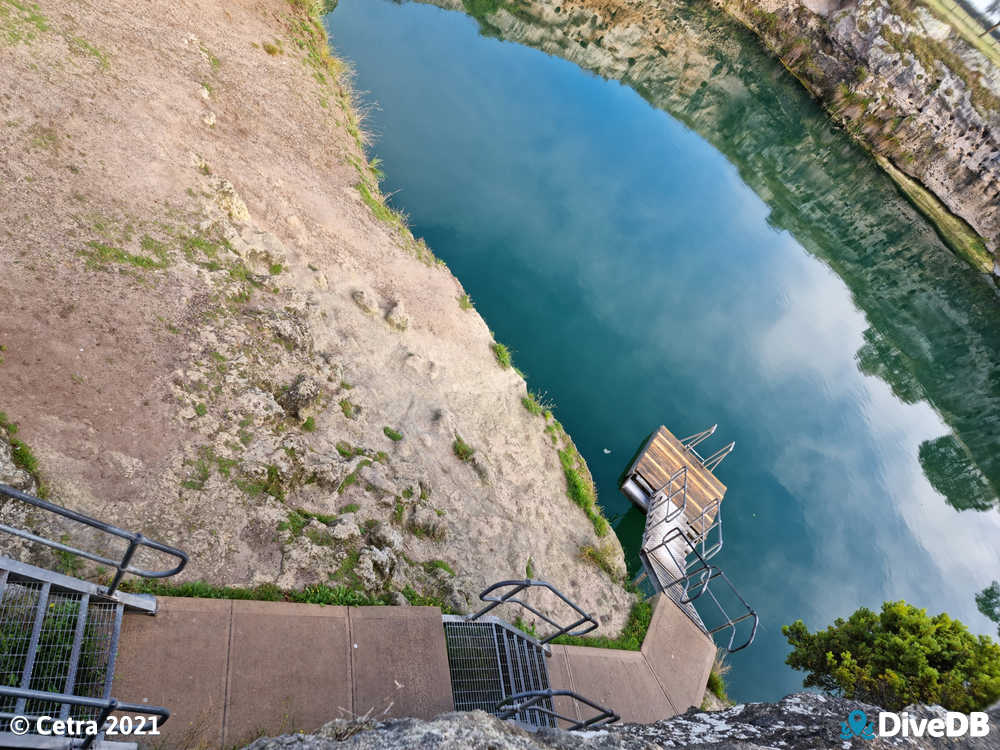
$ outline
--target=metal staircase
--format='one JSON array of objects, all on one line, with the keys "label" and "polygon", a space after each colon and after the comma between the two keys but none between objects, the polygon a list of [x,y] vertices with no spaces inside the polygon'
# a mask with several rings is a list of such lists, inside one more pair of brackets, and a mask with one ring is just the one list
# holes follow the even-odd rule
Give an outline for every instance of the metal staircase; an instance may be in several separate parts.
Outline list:
[{"label": "metal staircase", "polygon": [[[551,689],[546,659],[551,655],[549,643],[560,635],[580,636],[598,628],[597,621],[546,581],[527,579],[500,581],[483,591],[479,598],[488,605],[468,616],[442,615],[455,710],[482,710],[530,729],[557,727],[572,729],[596,728],[619,720],[617,714],[570,691]],[[541,639],[488,613],[505,604],[520,606],[555,629]],[[568,625],[561,625],[526,601],[521,593],[533,590],[547,590],[574,612],[576,618]],[[571,700],[593,711],[591,715],[583,720],[566,712]]]},{"label": "metal staircase", "polygon": [[[122,559],[112,559],[0,523],[0,531],[111,567],[116,571],[108,587],[0,556],[0,747],[37,748],[84,748],[95,746],[126,748],[136,744],[105,741],[103,727],[114,712],[146,716],[163,724],[170,712],[160,707],[119,702],[111,696],[115,662],[124,612],[128,611],[156,614],[156,600],[153,596],[125,593],[117,589],[125,572],[147,577],[164,577],[181,571],[188,559],[183,552],[32,496],[0,484],[0,502],[20,502],[127,542]],[[178,559],[176,567],[161,571],[148,571],[131,565],[138,549],[145,547]],[[38,733],[40,716],[82,722],[72,736],[44,736]],[[46,721],[40,729],[52,727]]]}]

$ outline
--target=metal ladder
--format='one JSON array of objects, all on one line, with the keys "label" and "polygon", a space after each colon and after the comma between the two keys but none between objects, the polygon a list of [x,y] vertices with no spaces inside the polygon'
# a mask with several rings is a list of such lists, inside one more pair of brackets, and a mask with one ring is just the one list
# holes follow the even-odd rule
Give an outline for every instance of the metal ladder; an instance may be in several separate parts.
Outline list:
[{"label": "metal ladder", "polygon": [[[482,710],[530,729],[561,726],[570,729],[596,728],[619,720],[617,714],[570,691],[551,689],[546,659],[551,655],[549,642],[562,635],[576,636],[591,632],[597,627],[597,622],[548,582],[527,579],[501,581],[485,589],[479,596],[488,605],[469,616],[442,615],[455,710]],[[502,604],[519,605],[556,629],[543,638],[538,638],[488,613]],[[575,612],[576,617],[571,624],[562,626],[523,599],[521,592],[540,588],[550,591]],[[559,697],[576,701],[592,710],[594,714],[583,720],[558,712],[554,699]]]},{"label": "metal ladder", "polygon": [[[1,531],[115,568],[115,574],[108,587],[0,556],[0,747],[39,748],[87,748],[97,742],[100,747],[131,748],[136,744],[105,742],[102,730],[108,717],[116,711],[156,718],[162,724],[170,713],[161,707],[120,702],[111,696],[115,664],[124,613],[128,611],[156,614],[156,600],[152,596],[122,592],[117,588],[125,572],[159,578],[179,572],[188,560],[183,552],[26,494],[5,485],[0,485],[0,498],[18,501],[128,541],[127,548],[121,560],[113,560],[0,523]],[[36,733],[38,719],[45,716],[58,720],[94,721],[98,731],[67,737],[46,736]],[[140,547],[148,547],[176,558],[179,565],[167,571],[147,571],[131,566],[132,557]],[[22,731],[28,719],[28,733]]]}]

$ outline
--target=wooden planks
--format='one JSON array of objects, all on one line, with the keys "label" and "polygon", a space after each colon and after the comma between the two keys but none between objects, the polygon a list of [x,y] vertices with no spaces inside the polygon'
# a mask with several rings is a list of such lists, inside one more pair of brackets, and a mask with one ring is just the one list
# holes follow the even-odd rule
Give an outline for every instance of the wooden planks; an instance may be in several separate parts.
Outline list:
[{"label": "wooden planks", "polygon": [[[636,463],[636,471],[648,485],[655,490],[665,485],[673,474],[683,467],[687,465],[687,507],[684,515],[690,520],[700,515],[715,499],[721,501],[727,488],[708,470],[703,467],[698,459],[665,427],[661,426],[649,441]],[[710,522],[714,517],[714,513],[706,513],[706,519]]]}]

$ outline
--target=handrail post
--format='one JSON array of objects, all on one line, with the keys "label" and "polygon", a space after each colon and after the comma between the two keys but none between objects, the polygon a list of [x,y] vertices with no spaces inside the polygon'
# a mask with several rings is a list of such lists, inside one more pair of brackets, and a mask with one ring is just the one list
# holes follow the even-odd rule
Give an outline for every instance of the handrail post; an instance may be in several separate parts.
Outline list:
[{"label": "handrail post", "polygon": [[131,540],[121,562],[117,567],[117,571],[115,576],[106,593],[108,596],[112,596],[117,588],[137,549],[144,539],[142,533],[137,533]]},{"label": "handrail post", "polygon": [[112,697],[107,707],[101,713],[97,722],[98,730],[98,734],[89,735],[81,745],[81,750],[85,750],[91,746],[98,736],[103,735],[103,730],[104,724],[112,712],[116,710],[118,705],[118,701]]}]

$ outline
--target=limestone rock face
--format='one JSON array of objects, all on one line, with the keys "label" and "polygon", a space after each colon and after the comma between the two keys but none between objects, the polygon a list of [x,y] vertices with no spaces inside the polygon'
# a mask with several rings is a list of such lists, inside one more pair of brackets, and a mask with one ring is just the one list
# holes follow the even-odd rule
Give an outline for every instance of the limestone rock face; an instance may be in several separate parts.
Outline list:
[{"label": "limestone rock face", "polygon": [[27,493],[34,493],[36,489],[34,480],[30,473],[16,466],[13,461],[11,445],[0,431],[0,484],[5,484]]},{"label": "limestone rock face", "polygon": [[[889,0],[714,0],[715,4],[750,27],[855,138],[934,194],[952,213],[962,218],[981,236],[993,260],[976,258],[976,267],[1000,275],[1000,69],[935,16],[923,9],[898,15]],[[676,38],[683,35],[688,4],[670,0],[638,4],[622,0],[525,0],[514,14],[503,8],[478,19],[496,34],[570,60],[602,76],[626,82],[645,96],[660,90],[672,57],[682,56],[685,68],[673,82],[683,100],[681,120],[689,107],[699,107],[699,92],[690,86],[703,60],[697,53],[683,55]],[[423,0],[442,7],[463,10],[460,0]]]},{"label": "limestone rock face", "polygon": [[[392,750],[414,748],[517,750],[659,750],[669,748],[687,748],[691,750],[825,750],[829,748],[884,750],[889,748],[993,750],[1000,747],[1000,733],[996,729],[1000,711],[994,708],[989,716],[993,729],[987,737],[942,739],[907,737],[841,740],[841,724],[852,710],[861,709],[872,721],[880,709],[867,704],[810,693],[798,693],[775,703],[741,704],[721,712],[704,712],[693,709],[684,714],[648,725],[628,724],[591,732],[569,732],[547,728],[533,733],[479,711],[443,714],[430,721],[406,719],[377,722],[333,720],[314,733],[259,739],[247,747],[253,750],[278,750],[285,747],[300,750],[332,750],[336,748]],[[912,718],[929,719],[945,715],[940,706],[918,706],[905,709]]]}]

